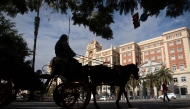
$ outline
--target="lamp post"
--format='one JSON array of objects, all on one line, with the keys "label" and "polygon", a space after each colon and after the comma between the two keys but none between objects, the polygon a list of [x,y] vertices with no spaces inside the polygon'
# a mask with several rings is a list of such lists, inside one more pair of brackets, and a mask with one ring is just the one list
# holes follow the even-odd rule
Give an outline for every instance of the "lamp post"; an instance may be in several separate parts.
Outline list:
[{"label": "lamp post", "polygon": [[143,97],[146,98],[145,87],[145,82],[143,77]]},{"label": "lamp post", "polygon": [[143,85],[142,83],[143,87],[142,85],[143,89],[142,87],[143,93],[144,94],[142,94],[144,99],[145,97],[146,99],[146,94],[145,90],[146,92],[145,85],[144,77],[142,77]]},{"label": "lamp post", "polygon": [[106,99],[107,97],[107,84],[106,86]]}]

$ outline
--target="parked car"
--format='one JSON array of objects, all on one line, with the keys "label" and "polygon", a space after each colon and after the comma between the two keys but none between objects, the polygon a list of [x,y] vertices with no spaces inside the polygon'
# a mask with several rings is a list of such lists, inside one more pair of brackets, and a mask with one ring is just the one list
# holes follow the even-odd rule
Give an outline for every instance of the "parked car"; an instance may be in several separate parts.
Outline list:
[{"label": "parked car", "polygon": [[[176,95],[173,93],[167,93],[169,99],[176,99]],[[157,98],[163,100],[163,95],[162,95]],[[167,99],[166,97],[165,99]]]},{"label": "parked car", "polygon": [[107,100],[107,97],[105,96],[103,96],[99,99],[102,100]]}]

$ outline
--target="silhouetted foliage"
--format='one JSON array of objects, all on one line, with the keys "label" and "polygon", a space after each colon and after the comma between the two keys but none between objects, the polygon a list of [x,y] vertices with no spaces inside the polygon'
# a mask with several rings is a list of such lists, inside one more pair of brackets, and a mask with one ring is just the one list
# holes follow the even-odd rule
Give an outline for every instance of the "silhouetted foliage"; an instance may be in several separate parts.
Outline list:
[{"label": "silhouetted foliage", "polygon": [[[42,6],[53,9],[53,13],[58,12],[56,13],[67,14],[67,10],[70,9],[72,13],[72,20],[74,21],[74,25],[84,25],[85,27],[89,27],[89,30],[98,36],[100,36],[103,38],[108,39],[112,39],[113,37],[113,32],[110,27],[110,23],[114,23],[114,19],[113,16],[115,12],[118,12],[120,15],[125,14],[125,15],[129,13],[133,14],[135,9],[136,10],[137,10],[139,5],[143,10],[144,12],[151,16],[155,15],[158,16],[161,10],[166,10],[166,17],[176,18],[177,17],[184,14],[185,13],[183,12],[190,11],[190,1],[188,0],[41,0],[42,2]],[[38,1],[40,0],[1,0],[0,3],[0,11],[7,13],[7,15],[14,17],[18,13],[23,14],[28,12],[29,11],[37,11],[38,7]]]},{"label": "silhouetted foliage", "polygon": [[17,30],[12,28],[16,27],[15,26],[15,23],[10,21],[10,20],[5,19],[5,18],[0,12],[0,45],[2,45],[7,47],[12,50],[11,51],[15,53],[15,54],[18,58],[21,63],[30,64],[32,63],[29,61],[25,61],[26,56],[30,56],[32,52],[31,51],[28,47],[26,41],[22,38],[23,34],[19,34]]}]

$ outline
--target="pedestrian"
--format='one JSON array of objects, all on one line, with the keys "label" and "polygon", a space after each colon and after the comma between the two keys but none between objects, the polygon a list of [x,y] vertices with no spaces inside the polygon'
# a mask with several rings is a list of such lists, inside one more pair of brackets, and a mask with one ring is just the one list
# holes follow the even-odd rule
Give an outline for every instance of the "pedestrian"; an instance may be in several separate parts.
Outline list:
[{"label": "pedestrian", "polygon": [[108,96],[108,102],[110,102],[110,96]]},{"label": "pedestrian", "polygon": [[172,101],[168,98],[167,93],[167,91],[168,89],[165,83],[167,82],[163,82],[162,86],[164,95],[163,100],[164,101],[165,101],[165,97],[166,97],[168,101]]}]

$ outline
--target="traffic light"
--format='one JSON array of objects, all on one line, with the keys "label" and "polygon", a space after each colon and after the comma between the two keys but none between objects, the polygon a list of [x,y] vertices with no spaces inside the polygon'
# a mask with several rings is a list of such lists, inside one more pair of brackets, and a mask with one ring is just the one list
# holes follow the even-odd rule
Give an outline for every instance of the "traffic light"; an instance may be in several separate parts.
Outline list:
[{"label": "traffic light", "polygon": [[139,15],[138,12],[132,16],[133,20],[134,29],[138,28],[140,25],[139,19]]}]

